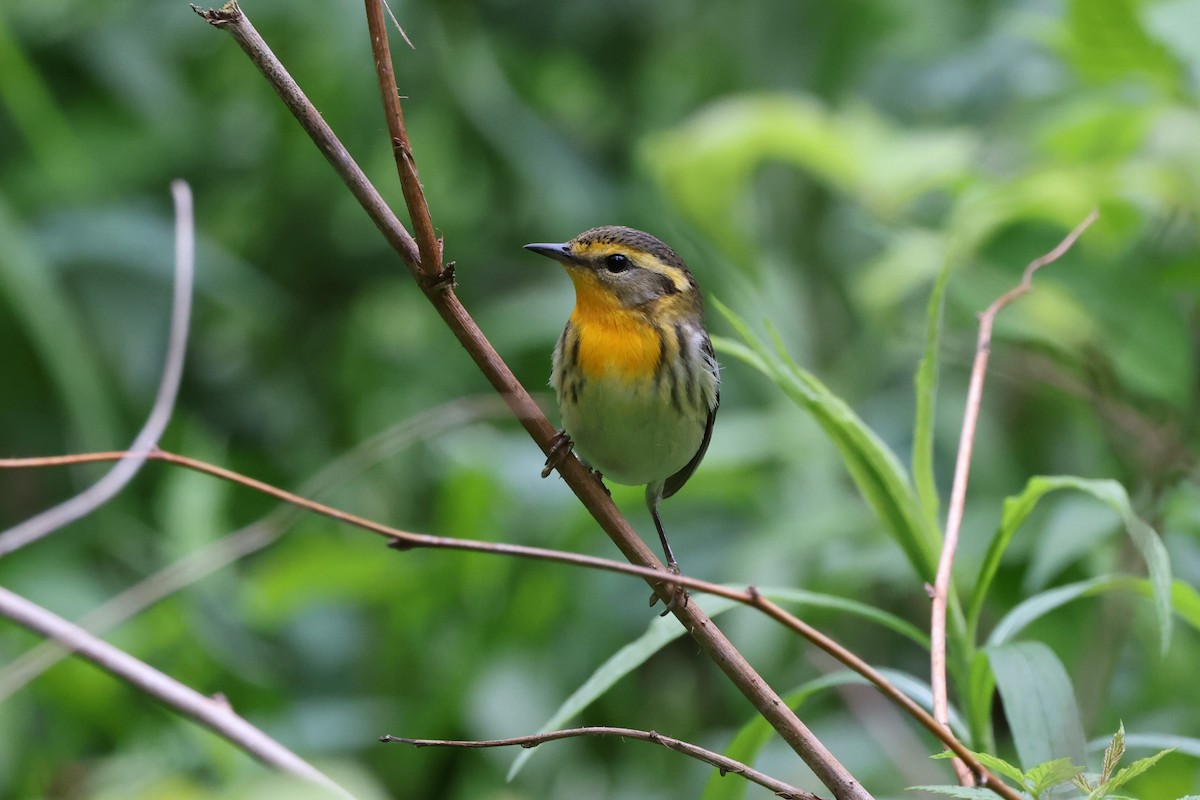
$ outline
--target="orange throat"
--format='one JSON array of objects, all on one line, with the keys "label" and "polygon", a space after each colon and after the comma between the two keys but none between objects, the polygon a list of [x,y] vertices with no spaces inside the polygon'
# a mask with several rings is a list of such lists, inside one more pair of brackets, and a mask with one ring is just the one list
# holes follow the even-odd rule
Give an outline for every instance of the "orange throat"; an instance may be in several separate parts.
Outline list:
[{"label": "orange throat", "polygon": [[657,371],[660,354],[660,339],[654,328],[638,313],[624,308],[610,292],[596,284],[595,280],[585,273],[578,275],[572,272],[571,276],[576,289],[576,306],[569,319],[578,331],[579,341],[578,364],[585,377],[590,379],[614,376],[626,382],[639,381],[653,376]]}]

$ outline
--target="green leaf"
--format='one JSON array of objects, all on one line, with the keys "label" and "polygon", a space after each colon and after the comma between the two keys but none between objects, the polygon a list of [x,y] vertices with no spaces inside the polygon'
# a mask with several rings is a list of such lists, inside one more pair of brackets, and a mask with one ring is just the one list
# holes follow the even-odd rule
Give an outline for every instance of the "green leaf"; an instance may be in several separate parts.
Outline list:
[{"label": "green leaf", "polygon": [[[1015,639],[1025,628],[1046,614],[1072,601],[1116,590],[1132,591],[1148,598],[1154,598],[1154,585],[1147,579],[1124,575],[1105,575],[1051,589],[1028,598],[1016,606],[997,623],[987,640],[987,645],[999,645]],[[1193,628],[1200,631],[1200,593],[1193,586],[1180,580],[1174,580],[1171,589],[1171,605],[1177,616]]]},{"label": "green leaf", "polygon": [[933,456],[934,446],[934,416],[939,368],[938,352],[940,343],[945,291],[954,261],[954,257],[947,257],[934,283],[928,304],[926,318],[926,340],[925,349],[914,378],[916,406],[912,455],[912,472],[916,492],[925,516],[926,525],[934,530],[938,529],[939,499],[936,486]]},{"label": "green leaf", "polygon": [[1084,767],[1076,765],[1070,758],[1060,758],[1037,765],[1025,774],[1024,785],[1036,798],[1045,791],[1061,784],[1071,781],[1075,777],[1083,772]]},{"label": "green leaf", "polygon": [[986,648],[1015,745],[1022,765],[1034,765],[1064,757],[1084,764],[1084,737],[1072,685],[1064,667],[1053,651],[1042,643],[1029,641]]},{"label": "green leaf", "polygon": [[777,342],[776,352],[771,352],[742,319],[715,299],[714,304],[753,352],[755,358],[745,361],[774,381],[789,398],[812,415],[838,449],[845,465],[860,493],[904,551],[919,576],[924,580],[933,581],[936,570],[938,533],[928,525],[904,468],[890,449],[850,408],[813,375],[796,365]]},{"label": "green leaf", "polygon": [[[45,259],[12,209],[0,197],[0,302],[12,309],[37,353],[39,361],[56,387],[55,396],[61,400],[71,432],[70,446],[85,450],[101,450],[111,448],[131,437],[118,425],[110,379],[101,368],[93,335],[89,333],[81,311],[69,302],[60,276]],[[165,328],[159,335],[165,340]]]},{"label": "green leaf", "polygon": [[1147,771],[1165,756],[1175,750],[1170,748],[1136,761],[1116,773],[1107,784],[1106,789],[1110,793],[1118,789],[1129,781]]},{"label": "green leaf", "polygon": [[1167,91],[1178,89],[1182,72],[1178,63],[1164,46],[1146,33],[1132,0],[1072,0],[1069,7],[1066,48],[1067,54],[1085,78],[1098,82],[1123,81],[1134,75],[1145,76]]},{"label": "green leaf", "polygon": [[972,744],[978,749],[990,751],[995,749],[994,736],[992,728],[992,699],[995,689],[995,681],[986,652],[979,650],[973,654],[969,672],[965,711],[970,724]]},{"label": "green leaf", "polygon": [[[980,760],[978,761],[990,770],[1013,780],[1021,786],[1025,786],[1025,773],[1016,766],[1007,762],[999,756],[994,756],[990,753],[977,753],[973,755]],[[938,754],[937,758],[954,758],[954,753],[948,751]]]},{"label": "green leaf", "polygon": [[974,633],[990,586],[1009,543],[1042,497],[1051,492],[1064,489],[1072,489],[1086,493],[1107,504],[1119,515],[1129,536],[1147,564],[1155,601],[1155,608],[1159,626],[1160,645],[1164,653],[1170,641],[1172,621],[1172,590],[1169,557],[1155,531],[1134,513],[1125,489],[1115,481],[1085,479],[1073,476],[1036,476],[1030,479],[1020,494],[1006,499],[999,527],[984,558],[967,613],[969,631]]},{"label": "green leaf", "polygon": [[1103,756],[1100,777],[1102,783],[1109,781],[1125,752],[1125,733],[1122,721],[1118,730],[1114,735],[1106,748]]},{"label": "green leaf", "polygon": [[865,603],[832,595],[791,588],[763,588],[758,588],[762,595],[776,602],[837,610],[875,622],[909,639],[928,651],[931,647],[929,636],[915,625],[895,615]]}]

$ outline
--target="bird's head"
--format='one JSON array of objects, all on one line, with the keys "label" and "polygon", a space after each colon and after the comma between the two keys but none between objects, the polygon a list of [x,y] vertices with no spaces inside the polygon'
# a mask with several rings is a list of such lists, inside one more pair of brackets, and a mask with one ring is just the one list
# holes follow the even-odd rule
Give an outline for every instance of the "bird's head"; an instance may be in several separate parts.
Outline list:
[{"label": "bird's head", "polygon": [[575,287],[577,306],[644,311],[648,313],[666,307],[699,313],[702,306],[698,288],[684,261],[667,245],[652,235],[628,227],[605,226],[587,230],[566,243],[539,243],[524,245],[527,249],[554,259],[563,264]]}]

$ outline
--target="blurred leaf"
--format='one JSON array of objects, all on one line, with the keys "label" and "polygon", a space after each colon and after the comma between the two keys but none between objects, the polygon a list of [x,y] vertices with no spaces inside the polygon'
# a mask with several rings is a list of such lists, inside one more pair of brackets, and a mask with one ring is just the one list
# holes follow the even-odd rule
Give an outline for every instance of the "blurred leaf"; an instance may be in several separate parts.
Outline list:
[{"label": "blurred leaf", "polygon": [[759,587],[759,593],[778,603],[832,609],[878,623],[911,640],[927,651],[930,647],[929,636],[911,623],[891,613],[865,603],[828,594],[813,592],[799,589],[783,588]]},{"label": "blurred leaf", "polygon": [[1084,738],[1072,684],[1062,664],[1053,651],[1039,642],[1026,641],[986,648],[1015,745],[1022,765],[1034,765],[1064,757],[1084,764]]},{"label": "blurred leaf", "polygon": [[863,497],[907,555],[914,569],[923,580],[932,581],[936,570],[938,534],[926,525],[925,517],[905,471],[895,455],[855,413],[814,376],[791,361],[779,342],[774,354],[753,334],[747,324],[719,301],[714,300],[714,305],[750,347],[756,358],[746,361],[772,379],[789,398],[812,415],[838,449],[846,467]]},{"label": "blurred leaf", "polygon": [[1063,489],[1073,489],[1087,493],[1107,504],[1119,515],[1128,534],[1146,562],[1154,590],[1156,616],[1158,621],[1161,648],[1165,651],[1170,642],[1172,618],[1171,613],[1171,584],[1169,556],[1154,530],[1134,513],[1124,488],[1114,481],[1085,479],[1072,476],[1036,476],[1029,480],[1021,494],[1006,499],[1000,525],[990,544],[976,581],[967,616],[970,632],[974,635],[986,596],[1004,553],[1013,537],[1041,498],[1050,492]]},{"label": "blurred leaf", "polygon": [[[68,303],[54,271],[50,269],[33,247],[22,225],[0,196],[0,291],[12,313],[21,320],[36,351],[57,386],[57,399],[65,405],[75,443],[68,446],[90,451],[110,449],[133,437],[133,432],[123,437],[119,432],[113,400],[110,395],[109,382],[98,364],[98,355],[77,311]],[[164,350],[167,332],[164,328],[162,336]],[[163,256],[169,260],[171,250]]]},{"label": "blurred leaf", "polygon": [[1084,767],[1076,765],[1070,758],[1062,758],[1042,763],[1034,767],[1027,772],[1023,783],[1036,798],[1049,789],[1072,780],[1077,775],[1083,771]]},{"label": "blurred leaf", "polygon": [[912,200],[934,189],[951,185],[970,169],[978,141],[966,129],[916,131],[899,129],[863,106],[839,113],[829,111],[815,98],[797,95],[741,95],[712,104],[682,125],[647,140],[642,159],[681,210],[730,254],[744,252],[743,232],[735,224],[740,215],[733,213],[755,172],[768,162],[781,162],[802,169],[834,189],[852,196],[884,217],[898,215]]},{"label": "blurred leaf", "polygon": [[912,469],[917,496],[925,513],[925,523],[930,530],[939,530],[939,505],[933,457],[934,447],[934,416],[938,383],[939,357],[945,291],[955,259],[947,256],[933,286],[927,308],[925,349],[914,378],[916,401],[912,456]]},{"label": "blurred leaf", "polygon": [[1096,82],[1123,81],[1134,75],[1144,76],[1167,90],[1176,90],[1181,76],[1179,66],[1163,45],[1150,37],[1142,26],[1134,0],[1071,0],[1067,20],[1066,54],[1085,77]]},{"label": "blurred leaf", "polygon": [[[990,646],[1003,644],[1015,639],[1026,627],[1050,612],[1077,599],[1094,596],[1113,590],[1123,590],[1134,591],[1153,600],[1155,596],[1155,587],[1150,580],[1124,575],[1108,575],[1053,588],[1028,598],[1013,608],[996,624],[986,642]],[[1200,593],[1191,585],[1176,579],[1171,586],[1172,606],[1176,614],[1193,628],[1200,631]]]}]

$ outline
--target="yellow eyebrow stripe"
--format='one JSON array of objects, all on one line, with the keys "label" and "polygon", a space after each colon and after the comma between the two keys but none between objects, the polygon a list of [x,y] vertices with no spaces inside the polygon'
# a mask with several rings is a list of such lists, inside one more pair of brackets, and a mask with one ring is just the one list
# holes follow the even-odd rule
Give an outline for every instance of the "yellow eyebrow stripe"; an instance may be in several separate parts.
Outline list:
[{"label": "yellow eyebrow stripe", "polygon": [[582,243],[574,243],[573,249],[576,256],[584,260],[598,260],[608,255],[620,253],[630,258],[637,267],[666,276],[671,280],[677,291],[684,292],[689,289],[690,283],[686,273],[677,267],[666,263],[654,254],[605,241]]}]

